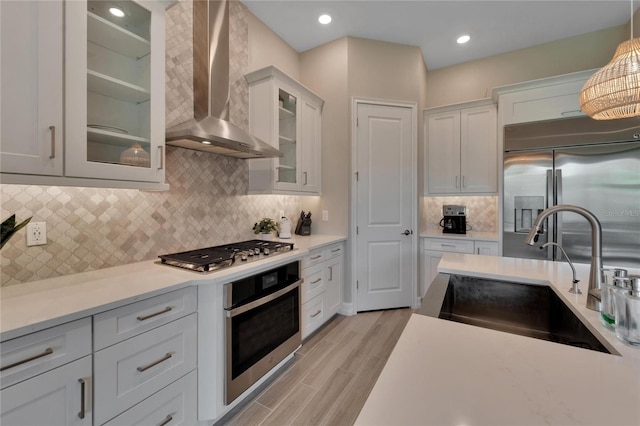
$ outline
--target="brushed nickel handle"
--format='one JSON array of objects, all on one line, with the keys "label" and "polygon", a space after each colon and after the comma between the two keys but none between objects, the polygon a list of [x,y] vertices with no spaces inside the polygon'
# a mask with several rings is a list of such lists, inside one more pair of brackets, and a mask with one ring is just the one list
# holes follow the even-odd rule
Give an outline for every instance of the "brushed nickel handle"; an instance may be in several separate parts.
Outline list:
[{"label": "brushed nickel handle", "polygon": [[49,157],[50,159],[54,159],[55,157],[56,140],[55,133],[55,126],[52,125],[48,127],[51,132],[51,154]]},{"label": "brushed nickel handle", "polygon": [[317,312],[311,315],[311,318],[314,318],[318,316],[321,312],[321,310],[318,310]]},{"label": "brushed nickel handle", "polygon": [[173,355],[170,353],[166,353],[166,355],[162,358],[149,364],[145,366],[137,367],[138,372],[143,372],[161,363],[170,359]]},{"label": "brushed nickel handle", "polygon": [[446,247],[455,248],[456,246],[452,244],[441,244],[441,247]]},{"label": "brushed nickel handle", "polygon": [[332,249],[331,252],[334,253],[338,252],[342,249],[338,248],[334,248],[336,249]]},{"label": "brushed nickel handle", "polygon": [[311,282],[311,284],[315,284],[321,281],[321,278],[320,278],[316,279],[317,280]]},{"label": "brushed nickel handle", "polygon": [[404,231],[400,234],[403,235],[408,236],[413,234],[413,231],[407,229],[407,230]]},{"label": "brushed nickel handle", "polygon": [[82,379],[78,379],[78,381],[81,385],[81,409],[78,415],[80,419],[84,419],[85,417],[85,386],[86,382]]},{"label": "brushed nickel handle", "polygon": [[170,414],[166,416],[166,418],[157,426],[165,426],[173,420],[172,414],[171,416]]},{"label": "brushed nickel handle", "polygon": [[329,281],[333,281],[333,267],[331,266],[328,267],[329,271]]},{"label": "brushed nickel handle", "polygon": [[148,315],[142,316],[138,316],[137,319],[139,321],[144,321],[146,320],[165,313],[172,311],[172,307],[166,307],[166,308],[162,310]]},{"label": "brushed nickel handle", "polygon": [[465,176],[462,176],[462,188],[466,188],[466,183]]},{"label": "brushed nickel handle", "polygon": [[4,371],[11,368],[24,364],[29,362],[43,357],[49,355],[53,353],[53,349],[51,348],[46,348],[44,352],[19,361],[13,363],[2,367],[1,366],[0,371]]},{"label": "brushed nickel handle", "polygon": [[455,178],[455,188],[458,188],[459,186],[459,181],[458,183],[459,178],[457,175]]},{"label": "brushed nickel handle", "polygon": [[315,260],[318,259],[322,257],[322,255],[315,255],[317,256],[313,256],[309,259],[311,260]]},{"label": "brushed nickel handle", "polygon": [[304,185],[307,185],[308,183],[307,172],[303,172],[304,178]]}]

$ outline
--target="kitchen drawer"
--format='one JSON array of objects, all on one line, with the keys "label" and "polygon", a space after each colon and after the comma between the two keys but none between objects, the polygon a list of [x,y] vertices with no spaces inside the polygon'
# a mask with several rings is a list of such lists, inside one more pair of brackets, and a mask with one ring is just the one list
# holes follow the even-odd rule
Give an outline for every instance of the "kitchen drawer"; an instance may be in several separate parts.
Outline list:
[{"label": "kitchen drawer", "polygon": [[139,334],[195,312],[197,308],[197,287],[188,287],[183,289],[153,297],[99,314],[94,316],[94,351],[99,350]]},{"label": "kitchen drawer", "polygon": [[0,346],[0,365],[2,369],[0,373],[0,387],[4,388],[39,374],[75,360],[91,353],[91,319],[88,317],[20,337],[3,342]]},{"label": "kitchen drawer", "polygon": [[466,253],[474,254],[474,241],[472,240],[467,241],[461,240],[446,239],[434,238],[426,238],[424,244],[426,250],[433,250],[449,252]]},{"label": "kitchen drawer", "polygon": [[190,315],[94,353],[94,393],[96,401],[94,423],[101,424],[117,415],[196,368],[197,313]]},{"label": "kitchen drawer", "polygon": [[302,269],[312,266],[321,262],[327,259],[327,254],[323,248],[319,248],[310,251],[309,253],[302,258]]},{"label": "kitchen drawer", "polygon": [[302,304],[325,292],[326,288],[326,283],[323,272],[324,266],[320,264],[312,266],[303,270],[303,275],[304,281],[302,285]]},{"label": "kitchen drawer", "polygon": [[327,259],[329,259],[337,257],[343,254],[344,250],[344,246],[342,242],[328,246],[325,250],[325,251],[327,255]]},{"label": "kitchen drawer", "polygon": [[307,337],[321,326],[325,321],[325,316],[324,297],[322,294],[307,302],[302,307],[302,337],[303,339]]},{"label": "kitchen drawer", "polygon": [[145,400],[106,423],[105,426],[137,425],[182,425],[189,426],[197,423],[196,413],[197,409],[196,370],[188,374]]}]

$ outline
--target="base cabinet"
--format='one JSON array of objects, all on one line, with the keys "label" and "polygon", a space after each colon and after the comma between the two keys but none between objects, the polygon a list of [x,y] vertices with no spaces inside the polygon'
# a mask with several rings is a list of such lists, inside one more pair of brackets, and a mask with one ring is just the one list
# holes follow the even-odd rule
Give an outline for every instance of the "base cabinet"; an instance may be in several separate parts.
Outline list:
[{"label": "base cabinet", "polygon": [[422,297],[426,293],[430,285],[438,273],[437,267],[444,253],[447,252],[499,256],[498,242],[494,241],[464,239],[466,240],[442,238],[422,238],[422,260],[421,265],[422,287]]},{"label": "base cabinet", "polygon": [[80,359],[0,391],[0,399],[2,403],[2,413],[0,417],[0,423],[4,425],[73,425],[78,426],[91,425],[93,412],[90,405],[90,396],[92,369],[91,355]]},{"label": "base cabinet", "polygon": [[304,281],[302,285],[302,312],[301,316],[302,320],[301,328],[303,340],[309,336],[339,311],[342,301],[342,297],[344,277],[343,271],[344,257],[344,243],[337,243],[324,248],[312,250],[302,259],[302,274]]}]

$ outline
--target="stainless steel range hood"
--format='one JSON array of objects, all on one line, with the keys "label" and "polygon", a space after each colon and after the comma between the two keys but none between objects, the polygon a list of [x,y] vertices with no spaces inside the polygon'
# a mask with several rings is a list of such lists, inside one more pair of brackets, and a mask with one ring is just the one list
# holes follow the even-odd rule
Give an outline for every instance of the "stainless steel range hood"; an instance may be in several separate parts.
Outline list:
[{"label": "stainless steel range hood", "polygon": [[228,0],[193,1],[193,52],[194,114],[194,118],[166,130],[166,143],[170,145],[245,159],[254,158],[282,157],[282,153],[270,145],[229,122],[229,7]]}]

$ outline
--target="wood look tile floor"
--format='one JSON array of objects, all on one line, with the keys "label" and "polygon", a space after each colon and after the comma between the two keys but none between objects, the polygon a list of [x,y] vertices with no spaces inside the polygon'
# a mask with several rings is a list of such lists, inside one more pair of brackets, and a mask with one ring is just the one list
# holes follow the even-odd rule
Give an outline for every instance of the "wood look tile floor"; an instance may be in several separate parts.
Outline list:
[{"label": "wood look tile floor", "polygon": [[307,339],[281,374],[274,381],[258,394],[233,417],[221,420],[221,424],[242,426],[257,425],[352,425],[357,417],[412,312],[409,308],[392,310],[368,312],[349,317],[337,316],[316,334]]}]

